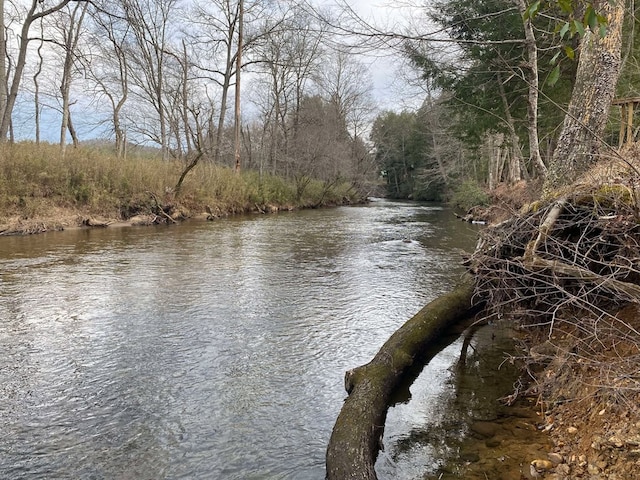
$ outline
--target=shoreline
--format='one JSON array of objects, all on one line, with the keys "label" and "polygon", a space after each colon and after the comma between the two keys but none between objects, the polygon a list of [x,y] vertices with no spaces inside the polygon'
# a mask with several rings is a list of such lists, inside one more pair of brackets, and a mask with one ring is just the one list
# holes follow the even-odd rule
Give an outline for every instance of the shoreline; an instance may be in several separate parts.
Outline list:
[{"label": "shoreline", "polygon": [[[445,460],[436,473],[425,474],[425,480],[484,480],[488,478],[499,480],[632,480],[640,477],[640,417],[637,407],[640,402],[640,394],[628,397],[626,403],[612,393],[603,396],[597,372],[590,371],[589,365],[573,367],[574,379],[562,381],[556,379],[552,399],[543,381],[554,375],[561,360],[556,358],[548,362],[538,363],[533,377],[530,364],[522,365],[522,353],[506,353],[503,362],[512,363],[519,373],[518,379],[507,396],[493,399],[495,411],[492,415],[473,414],[467,424],[467,434],[457,446],[456,454]],[[527,334],[526,329],[518,328],[511,341],[526,355],[542,355],[541,342]],[[640,307],[632,313],[640,315]],[[577,383],[582,386],[576,391]]]},{"label": "shoreline", "polygon": [[356,202],[345,199],[342,203],[328,203],[317,206],[310,206],[278,205],[272,204],[241,208],[216,208],[214,212],[210,207],[204,206],[199,213],[193,213],[180,205],[167,208],[161,207],[160,215],[152,212],[134,215],[126,219],[119,218],[115,215],[93,215],[89,209],[54,207],[52,215],[45,217],[39,216],[27,219],[25,215],[16,214],[9,217],[0,218],[0,236],[22,236],[69,230],[100,228],[119,228],[168,224],[179,224],[186,221],[213,221],[217,219],[241,215],[257,215],[272,214],[306,209],[327,208],[367,203],[369,199],[364,199]]}]

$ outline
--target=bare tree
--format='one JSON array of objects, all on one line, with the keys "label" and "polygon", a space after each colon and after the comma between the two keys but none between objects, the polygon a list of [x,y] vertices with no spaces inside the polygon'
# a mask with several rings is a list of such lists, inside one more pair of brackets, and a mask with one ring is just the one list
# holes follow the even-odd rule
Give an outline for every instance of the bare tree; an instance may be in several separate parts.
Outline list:
[{"label": "bare tree", "polygon": [[[10,85],[7,78],[6,63],[0,74],[0,83],[7,86],[7,92],[6,103],[2,95],[0,95],[0,107],[2,107],[0,122],[0,142],[6,141],[9,131],[16,100],[18,95],[23,74],[27,59],[28,44],[31,40],[29,32],[34,22],[42,18],[52,14],[60,10],[68,4],[72,0],[64,0],[54,3],[49,6],[49,2],[38,0],[32,0],[22,22],[21,30],[18,39],[18,54]],[[4,60],[7,56],[7,44],[4,37],[5,28],[3,14],[2,26],[3,39],[0,43],[0,67],[3,66]],[[4,14],[4,0],[0,0]]]},{"label": "bare tree", "polygon": [[345,52],[338,51],[329,53],[324,56],[323,68],[318,71],[315,77],[319,90],[335,111],[332,118],[338,123],[336,127],[337,141],[348,142],[350,146],[350,154],[343,159],[345,166],[344,173],[349,172],[350,178],[354,181],[365,171],[369,170],[370,164],[366,161],[368,156],[361,138],[365,130],[365,123],[369,122],[374,109],[371,93],[372,87],[369,73],[365,65]]},{"label": "bare tree", "polygon": [[71,120],[70,105],[70,94],[73,77],[73,69],[77,52],[78,43],[80,36],[84,18],[89,4],[85,2],[83,3],[76,3],[69,14],[68,20],[59,26],[63,37],[62,46],[64,50],[64,58],[62,76],[60,88],[62,104],[62,119],[60,131],[60,146],[63,157],[66,150],[66,135],[68,130],[72,137],[74,147],[78,146],[79,141]]},{"label": "bare tree", "polygon": [[36,70],[33,76],[34,90],[34,100],[35,122],[35,140],[36,144],[40,144],[40,127],[41,129],[40,120],[41,107],[40,100],[40,90],[39,77],[42,73],[44,60],[42,51],[44,46],[44,35],[41,21],[40,43],[37,49],[38,61]]},{"label": "bare tree", "polygon": [[107,99],[111,108],[111,121],[115,139],[115,149],[118,157],[124,156],[126,143],[126,132],[122,122],[122,112],[128,98],[129,90],[129,62],[126,52],[126,46],[130,33],[130,26],[124,21],[122,16],[112,11],[106,11],[108,6],[115,7],[111,1],[106,5],[101,5],[92,12],[93,32],[91,39],[91,47],[95,53],[92,58],[87,71],[96,86],[96,94]]},{"label": "bare tree", "polygon": [[321,60],[322,46],[326,28],[300,9],[294,8],[290,17],[278,29],[272,30],[259,46],[256,53],[263,84],[267,92],[266,98],[261,107],[270,134],[269,159],[273,172],[278,171],[278,163],[285,168],[280,170],[287,174],[289,151],[292,140],[297,136],[301,103],[305,94],[311,89],[314,77],[317,77]]},{"label": "bare tree", "polygon": [[170,54],[170,21],[178,0],[163,0],[159,1],[145,0],[120,0],[125,18],[130,27],[135,43],[129,46],[133,50],[128,52],[129,64],[132,68],[128,69],[129,81],[129,87],[135,86],[135,92],[138,99],[150,106],[156,116],[154,124],[142,124],[141,133],[159,144],[161,148],[163,158],[168,160],[170,152],[170,141],[167,115],[166,80],[165,71],[171,59]]},{"label": "bare tree", "polygon": [[238,34],[236,60],[235,80],[234,135],[234,147],[235,171],[239,172],[241,164],[240,147],[241,113],[241,81],[242,59],[243,40],[244,4],[244,0],[238,0]]},{"label": "bare tree", "polygon": [[0,0],[0,113],[6,110],[8,93],[8,89],[7,66],[6,64],[7,50],[5,16],[5,0]]},{"label": "bare tree", "polygon": [[547,174],[547,168],[543,161],[540,153],[538,133],[538,111],[539,89],[538,58],[538,50],[532,20],[532,14],[525,15],[528,8],[524,0],[515,0],[517,7],[524,19],[524,33],[527,58],[525,67],[528,90],[527,102],[528,106],[528,122],[529,144],[530,157],[531,163],[538,169],[543,179]]},{"label": "bare tree", "polygon": [[228,99],[237,63],[237,57],[239,50],[237,45],[240,11],[240,3],[229,0],[215,0],[206,2],[197,2],[191,15],[197,30],[194,36],[193,44],[195,56],[199,59],[196,63],[202,78],[215,82],[220,88],[220,104],[216,129],[213,159],[217,163],[220,159],[226,115],[228,110]]},{"label": "bare tree", "polygon": [[331,101],[336,109],[336,117],[344,119],[344,126],[354,138],[363,130],[362,125],[363,119],[368,117],[374,109],[371,93],[373,87],[370,80],[370,74],[365,65],[356,58],[345,52],[337,51],[324,55],[323,68],[319,70],[315,77],[316,84],[325,98]]}]

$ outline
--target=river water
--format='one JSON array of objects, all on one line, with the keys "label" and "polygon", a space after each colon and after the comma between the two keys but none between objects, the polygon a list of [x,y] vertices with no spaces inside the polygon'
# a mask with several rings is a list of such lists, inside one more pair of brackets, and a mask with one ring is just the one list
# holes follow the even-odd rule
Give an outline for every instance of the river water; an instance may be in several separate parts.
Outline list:
[{"label": "river water", "polygon": [[[461,273],[459,249],[472,250],[476,228],[455,219],[451,212],[436,206],[378,200],[364,206],[231,218],[209,223],[191,222],[179,226],[77,230],[26,237],[0,237],[0,479],[323,479],[326,445],[344,397],[343,371],[369,361],[389,335],[427,302],[450,288]],[[437,419],[451,391],[451,369],[460,351],[460,341],[444,349],[419,376],[412,388],[413,400],[390,410],[384,451],[377,466],[381,478],[420,478],[420,472],[436,465],[438,452],[410,439],[425,416]]]}]

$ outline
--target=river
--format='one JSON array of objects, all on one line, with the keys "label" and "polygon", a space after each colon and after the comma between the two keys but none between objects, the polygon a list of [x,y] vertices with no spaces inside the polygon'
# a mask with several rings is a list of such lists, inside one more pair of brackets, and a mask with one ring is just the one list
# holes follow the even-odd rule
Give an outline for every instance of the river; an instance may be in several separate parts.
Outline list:
[{"label": "river", "polygon": [[[365,206],[236,217],[212,222],[188,222],[179,226],[73,230],[26,237],[0,237],[0,479],[323,479],[325,448],[345,394],[342,382],[345,370],[369,361],[389,335],[427,302],[449,289],[460,275],[460,249],[472,250],[477,229],[454,218],[451,212],[438,206],[377,200]],[[409,431],[426,415],[433,418],[451,389],[451,369],[460,351],[459,342],[444,349],[421,374],[412,388],[413,400],[390,410],[384,451],[377,464],[380,478],[412,478],[439,461],[419,442],[406,446]]]}]

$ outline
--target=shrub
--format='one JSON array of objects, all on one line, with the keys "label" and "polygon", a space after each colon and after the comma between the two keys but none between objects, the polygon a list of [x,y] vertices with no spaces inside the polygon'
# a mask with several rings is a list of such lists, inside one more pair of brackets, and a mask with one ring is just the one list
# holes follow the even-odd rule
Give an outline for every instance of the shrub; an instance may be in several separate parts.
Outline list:
[{"label": "shrub", "polygon": [[479,184],[471,180],[466,180],[457,186],[454,190],[449,203],[453,206],[458,208],[466,212],[475,206],[485,206],[489,204],[489,197]]}]

